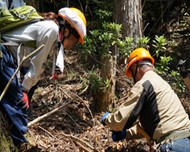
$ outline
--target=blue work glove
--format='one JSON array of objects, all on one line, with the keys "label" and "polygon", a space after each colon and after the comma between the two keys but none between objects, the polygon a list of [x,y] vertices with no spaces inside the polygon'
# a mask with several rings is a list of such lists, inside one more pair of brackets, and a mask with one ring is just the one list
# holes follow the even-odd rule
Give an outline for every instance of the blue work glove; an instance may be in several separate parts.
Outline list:
[{"label": "blue work glove", "polygon": [[112,138],[114,142],[115,142],[125,139],[126,135],[126,130],[121,130],[123,131],[112,131]]},{"label": "blue work glove", "polygon": [[105,113],[104,113],[101,119],[101,122],[104,126],[105,124],[105,118],[111,113],[107,112]]}]

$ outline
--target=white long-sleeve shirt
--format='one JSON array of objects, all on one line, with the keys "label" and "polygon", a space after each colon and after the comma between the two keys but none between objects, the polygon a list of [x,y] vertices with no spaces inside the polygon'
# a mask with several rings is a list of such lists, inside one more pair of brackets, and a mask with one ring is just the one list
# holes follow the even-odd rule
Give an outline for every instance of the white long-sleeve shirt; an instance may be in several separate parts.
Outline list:
[{"label": "white long-sleeve shirt", "polygon": [[[44,20],[45,21],[41,21],[27,25],[23,26],[19,28],[6,33],[2,34],[3,39],[8,42],[11,41],[19,43],[21,43],[29,41],[36,41],[36,48],[42,45],[43,44],[45,45],[39,53],[38,53],[33,57],[32,57],[30,61],[26,62],[23,66],[28,67],[28,71],[24,77],[22,84],[25,89],[28,90],[33,86],[39,81],[41,75],[45,68],[44,64],[46,63],[49,54],[51,50],[53,50],[55,46],[58,41],[58,37],[59,29],[57,25],[54,21]],[[25,56],[35,50],[33,49],[35,48],[30,48],[28,47],[25,46],[21,47],[21,54],[25,51]],[[10,46],[10,50],[15,58],[17,57],[17,47]],[[63,47],[61,51],[63,52]],[[63,62],[63,59],[62,61],[59,62]]]},{"label": "white long-sleeve shirt", "polygon": [[25,3],[23,0],[12,0],[11,4],[9,1],[10,0],[0,0],[0,8],[5,7],[3,8],[12,9],[26,4]]},{"label": "white long-sleeve shirt", "polygon": [[[42,50],[33,57],[30,61],[26,62],[25,62],[23,66],[29,68],[26,74],[22,83],[23,87],[27,90],[28,90],[38,82],[40,78],[41,73],[44,71],[44,65],[51,50],[55,50],[56,43],[59,41],[58,36],[59,29],[57,25],[52,21],[46,21],[41,21],[34,23],[29,24],[8,32],[2,34],[2,38],[6,41],[11,42],[9,41],[15,42],[19,44],[30,41],[35,41],[36,43],[36,48],[44,44],[45,46]],[[10,4],[10,0],[0,0],[0,8],[5,7],[3,8],[12,9],[21,6],[25,5],[25,4],[24,0],[12,0]],[[30,54],[35,49],[26,46],[22,46],[20,50],[20,55],[18,55],[18,51],[18,46],[14,47],[10,45],[10,50],[15,58],[16,58],[18,63],[18,56],[19,56],[20,59],[25,51],[25,55]],[[63,47],[62,44],[58,53],[57,59],[55,64],[59,67],[61,72],[63,72],[64,66],[64,58],[63,60],[64,54]]]}]

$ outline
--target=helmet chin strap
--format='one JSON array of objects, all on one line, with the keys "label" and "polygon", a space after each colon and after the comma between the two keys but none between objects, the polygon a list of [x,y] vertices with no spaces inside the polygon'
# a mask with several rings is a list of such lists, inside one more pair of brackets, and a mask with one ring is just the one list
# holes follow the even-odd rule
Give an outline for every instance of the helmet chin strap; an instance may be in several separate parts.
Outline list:
[{"label": "helmet chin strap", "polygon": [[65,36],[64,32],[65,34],[65,29],[67,28],[63,27],[62,28],[61,30],[63,30],[62,34],[63,32],[63,37],[61,42],[63,45],[64,40],[70,37],[71,33],[70,35],[70,30],[69,33]]},{"label": "helmet chin strap", "polygon": [[131,69],[132,78],[133,76],[133,80],[136,84],[137,81],[136,78],[138,66],[138,62],[136,62],[135,72],[134,73]]}]

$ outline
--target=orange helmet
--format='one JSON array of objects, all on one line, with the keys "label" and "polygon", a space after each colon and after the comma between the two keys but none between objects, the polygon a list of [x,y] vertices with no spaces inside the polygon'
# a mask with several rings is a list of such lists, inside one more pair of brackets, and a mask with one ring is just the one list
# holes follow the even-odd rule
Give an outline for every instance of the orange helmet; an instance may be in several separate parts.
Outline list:
[{"label": "orange helmet", "polygon": [[84,42],[84,38],[86,35],[86,19],[84,15],[79,9],[75,8],[70,8],[67,7],[60,9],[58,13],[58,17],[59,16],[64,20],[65,20],[76,30],[80,37],[79,40],[79,41],[82,45]]},{"label": "orange helmet", "polygon": [[143,59],[151,59],[149,60],[153,63],[151,64],[154,64],[154,58],[150,55],[149,51],[145,50],[147,49],[142,48],[138,48],[133,51],[132,52],[129,56],[128,58],[128,62],[126,70],[126,72],[125,72],[127,77],[131,78],[132,76],[130,69],[131,65],[134,63]]}]

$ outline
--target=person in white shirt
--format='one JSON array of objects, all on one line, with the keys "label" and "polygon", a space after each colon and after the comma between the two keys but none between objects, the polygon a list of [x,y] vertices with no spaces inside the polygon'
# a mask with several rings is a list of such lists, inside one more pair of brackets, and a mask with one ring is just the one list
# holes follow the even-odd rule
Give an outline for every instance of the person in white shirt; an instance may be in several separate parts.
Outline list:
[{"label": "person in white shirt", "polygon": [[[58,54],[57,59],[55,65],[59,67],[60,71],[63,72],[64,66],[64,62],[63,55],[64,49],[71,49],[75,44],[79,42],[82,44],[84,43],[84,38],[86,35],[86,19],[83,13],[79,9],[75,8],[70,8],[66,7],[59,10],[58,14],[52,13],[47,13],[45,19],[37,22],[28,24],[7,32],[2,33],[1,37],[3,41],[8,42],[16,42],[20,46],[18,55],[18,46],[8,46],[10,51],[15,59],[18,61],[18,58],[22,59],[23,54],[27,55],[28,54],[35,50],[33,47],[25,45],[25,43],[31,41],[35,42],[35,49],[44,44],[45,46],[29,60],[22,65],[26,71],[20,84],[23,93],[15,96],[15,101],[11,107],[9,104],[9,100],[4,98],[4,100],[0,103],[2,108],[6,113],[10,120],[11,126],[13,125],[11,135],[16,144],[20,143],[27,142],[26,138],[24,136],[27,130],[27,112],[29,105],[28,95],[30,92],[31,88],[35,86],[40,79],[41,75],[44,71],[48,56],[52,51],[56,52],[58,49]],[[6,1],[4,0],[0,2],[0,7],[6,7],[11,8],[8,6],[18,7],[26,4],[21,0],[20,0],[18,4],[18,0],[12,0],[12,4],[7,5]],[[19,106],[21,100],[22,102],[22,106]],[[23,112],[23,108],[26,110]]]}]

